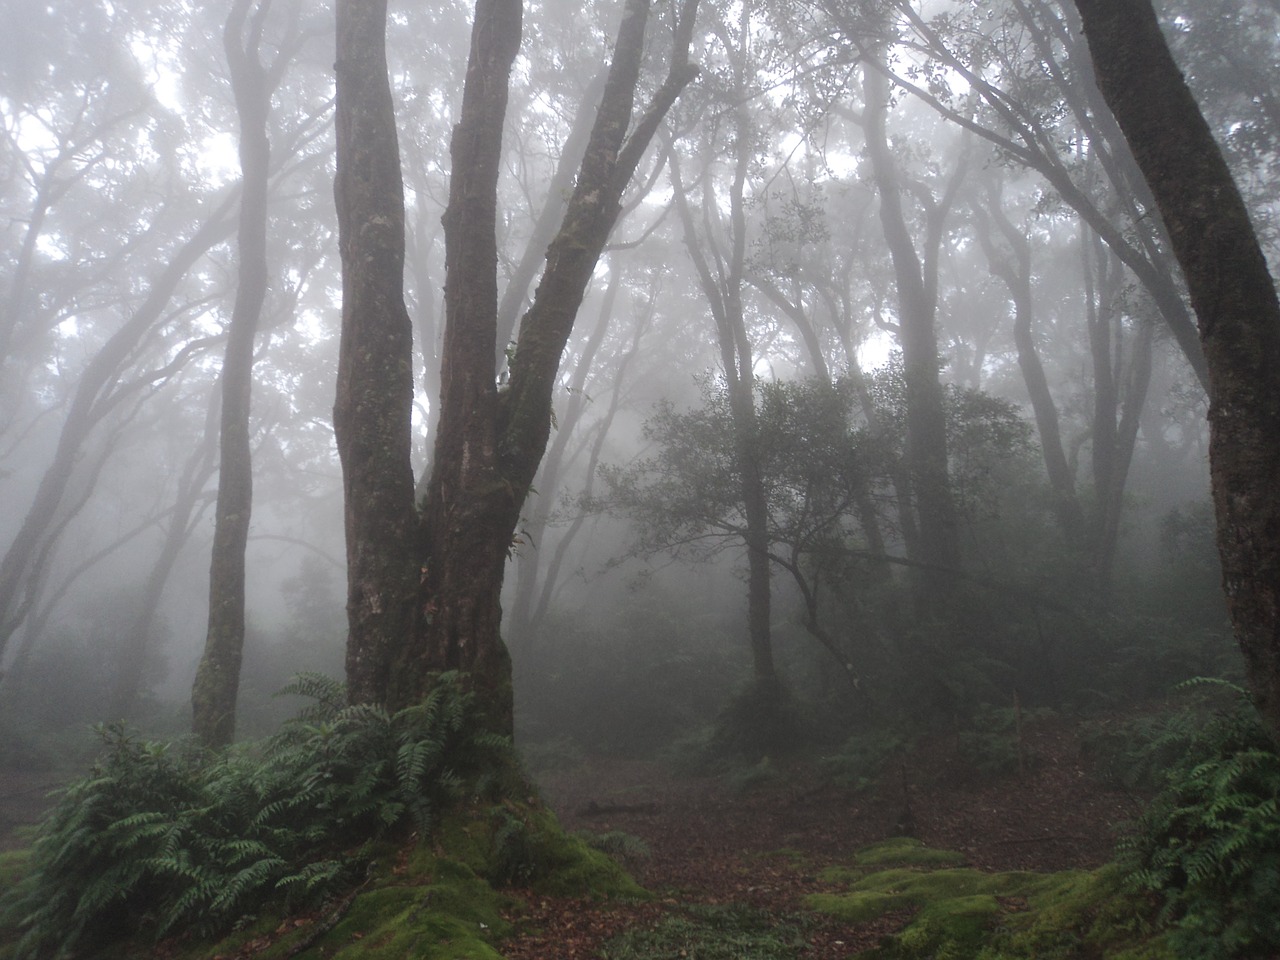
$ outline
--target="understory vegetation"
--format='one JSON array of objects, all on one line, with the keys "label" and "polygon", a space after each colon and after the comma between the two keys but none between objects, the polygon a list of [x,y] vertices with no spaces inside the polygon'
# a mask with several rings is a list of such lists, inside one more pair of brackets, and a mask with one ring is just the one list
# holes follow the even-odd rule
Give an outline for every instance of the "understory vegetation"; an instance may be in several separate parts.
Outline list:
[{"label": "understory vegetation", "polygon": [[[105,750],[89,774],[67,786],[3,903],[3,923],[16,942],[7,957],[91,956],[115,941],[143,944],[174,935],[208,939],[266,917],[273,929],[280,915],[341,903],[347,892],[372,884],[386,902],[413,899],[385,887],[387,878],[403,871],[404,844],[417,840],[422,851],[452,831],[450,849],[463,865],[419,864],[428,873],[456,871],[477,889],[516,881],[639,893],[615,865],[580,842],[561,836],[550,814],[530,807],[507,740],[477,731],[472,697],[457,676],[444,675],[423,702],[391,715],[377,706],[346,706],[343,685],[318,675],[300,677],[285,691],[310,697],[313,703],[272,737],[213,754],[189,744],[141,740],[115,725],[99,728]],[[444,912],[470,914],[475,889]]]}]

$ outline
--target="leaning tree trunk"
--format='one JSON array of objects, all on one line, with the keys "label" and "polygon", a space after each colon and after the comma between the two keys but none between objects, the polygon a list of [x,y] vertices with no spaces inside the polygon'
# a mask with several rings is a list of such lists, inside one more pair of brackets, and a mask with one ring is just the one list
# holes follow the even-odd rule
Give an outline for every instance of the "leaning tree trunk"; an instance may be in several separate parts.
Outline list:
[{"label": "leaning tree trunk", "polygon": [[509,73],[522,36],[519,0],[478,0],[461,112],[453,133],[450,201],[446,213],[446,327],[443,356],[441,410],[432,471],[417,519],[409,465],[411,342],[403,302],[403,195],[385,58],[385,3],[340,0],[338,43],[338,198],[344,286],[343,334],[335,422],[344,471],[349,573],[348,679],[351,698],[383,702],[392,710],[420,699],[438,670],[463,670],[481,697],[491,728],[510,733],[512,722],[509,657],[501,637],[499,594],[517,520],[550,435],[551,396],[562,353],[589,278],[620,211],[620,198],[661,119],[695,72],[686,61],[697,0],[683,2],[671,73],[628,137],[649,8],[648,0],[627,0],[600,108],[562,227],[548,250],[546,270],[519,333],[508,387],[496,387],[497,263],[495,235],[497,184]]},{"label": "leaning tree trunk", "polygon": [[252,501],[252,464],[249,431],[254,341],[267,290],[266,213],[270,154],[267,127],[271,89],[258,54],[262,23],[271,4],[260,2],[251,21],[248,14],[254,0],[237,0],[228,18],[224,38],[239,121],[242,190],[237,238],[238,282],[220,380],[222,398],[218,494],[210,573],[208,624],[205,646],[192,689],[193,731],[200,743],[213,747],[226,746],[234,737],[236,702],[245,629],[245,558]]},{"label": "leaning tree trunk", "polygon": [[1210,466],[1224,584],[1230,616],[1245,662],[1249,685],[1273,736],[1280,740],[1280,478],[1280,301],[1243,201],[1214,137],[1169,51],[1149,0],[1074,0],[1083,21],[1100,88],[1121,127],[1155,199],[1187,281],[1209,372]]}]

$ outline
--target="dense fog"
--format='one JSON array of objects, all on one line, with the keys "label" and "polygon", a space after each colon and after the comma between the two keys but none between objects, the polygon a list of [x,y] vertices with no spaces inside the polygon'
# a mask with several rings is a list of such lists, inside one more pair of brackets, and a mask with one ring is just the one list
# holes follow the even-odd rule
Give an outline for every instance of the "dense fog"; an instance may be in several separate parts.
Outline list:
[{"label": "dense fog", "polygon": [[[873,722],[929,723],[1006,707],[1095,707],[1162,693],[1190,675],[1239,675],[1221,596],[1209,501],[1204,366],[1180,274],[1144,183],[1094,84],[1075,12],[1045,0],[831,2],[703,3],[690,55],[702,71],[671,109],[623,197],[622,215],[592,276],[559,372],[550,445],[512,541],[503,592],[503,635],[514,661],[517,739],[534,765],[585,752],[650,756],[710,729],[765,679],[789,690],[796,718],[742,734],[769,749],[796,735],[836,743]],[[264,733],[295,707],[271,695],[299,670],[342,676],[347,628],[342,478],[332,428],[342,293],[334,204],[334,35],[329,11],[295,0],[229,5],[140,0],[5,1],[0,14],[0,550],[0,750],[35,755],[90,743],[89,724],[119,719],[168,735],[190,730],[190,693],[207,630],[227,334],[247,278],[243,219],[260,221],[266,274],[251,355],[252,494],[237,735]],[[547,1],[528,5],[506,118],[498,201],[499,384],[574,181],[621,6]],[[442,383],[445,209],[471,19],[469,4],[393,5],[388,40],[406,210],[405,296],[415,336],[414,471],[426,482]],[[1228,157],[1272,264],[1276,263],[1275,5],[1174,0],[1159,4],[1168,38]],[[265,205],[250,205],[246,110],[266,105]],[[662,82],[669,30],[653,32],[639,87],[642,101]],[[247,79],[233,85],[234,46]]]}]

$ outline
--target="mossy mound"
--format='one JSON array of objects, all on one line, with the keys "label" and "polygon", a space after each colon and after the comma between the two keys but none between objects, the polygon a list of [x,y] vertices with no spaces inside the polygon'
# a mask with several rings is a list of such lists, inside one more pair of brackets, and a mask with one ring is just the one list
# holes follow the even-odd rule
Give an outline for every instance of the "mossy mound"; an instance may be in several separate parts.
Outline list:
[{"label": "mossy mound", "polygon": [[1042,957],[1090,959],[1099,956],[1129,960],[1170,960],[1173,956],[1163,939],[1144,918],[1152,914],[1150,905],[1124,892],[1115,867],[1093,872],[1072,871],[1050,874],[1023,872],[986,872],[954,865],[964,859],[955,853],[927,848],[916,841],[897,839],[858,852],[851,867],[831,868],[822,875],[829,882],[848,884],[845,893],[813,894],[805,900],[809,908],[851,923],[865,923],[894,910],[913,909],[915,914],[903,930],[885,939],[870,955],[881,960],[1006,960]]},{"label": "mossy mound", "polygon": [[[284,957],[419,960],[502,960],[493,944],[512,932],[505,916],[520,910],[520,901],[500,889],[512,882],[542,893],[603,898],[643,898],[649,896],[612,859],[563,831],[553,813],[541,805],[507,802],[457,811],[442,821],[430,839],[404,851],[389,850],[386,865],[377,865],[365,887],[356,891],[342,915],[317,937],[315,924],[329,922],[324,915],[281,936],[267,949],[255,955],[267,960]],[[218,954],[230,955],[267,931],[251,931],[187,954],[190,960]],[[268,930],[280,930],[279,918],[267,925]],[[309,945],[295,953],[302,942]]]},{"label": "mossy mound", "polygon": [[695,958],[699,960],[792,960],[805,952],[805,918],[777,915],[739,904],[693,905],[667,915],[653,925],[636,926],[611,939],[602,953],[611,960],[671,960],[675,958]]}]

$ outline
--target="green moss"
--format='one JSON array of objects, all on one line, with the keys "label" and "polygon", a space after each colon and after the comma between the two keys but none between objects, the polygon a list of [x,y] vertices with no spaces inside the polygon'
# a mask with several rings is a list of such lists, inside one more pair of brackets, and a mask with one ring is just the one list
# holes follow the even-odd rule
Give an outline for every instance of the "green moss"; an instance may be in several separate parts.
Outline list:
[{"label": "green moss", "polygon": [[553,895],[588,896],[603,899],[645,899],[649,895],[608,855],[592,847],[582,838],[565,833],[550,810],[542,808],[531,812],[527,821],[526,855],[533,865],[530,879],[535,890]]},{"label": "green moss", "polygon": [[1115,866],[1097,872],[1069,871],[1053,874],[1021,872],[988,873],[966,868],[893,867],[868,874],[870,863],[897,863],[898,853],[931,855],[946,853],[917,848],[909,842],[895,841],[858,853],[855,867],[826,871],[828,881],[847,884],[846,892],[811,895],[806,901],[808,908],[854,923],[865,923],[893,910],[915,910],[912,920],[897,934],[886,939],[871,956],[886,960],[1018,960],[1022,958],[1089,958],[1105,956],[1113,960],[1169,960],[1174,956],[1146,918],[1152,915],[1152,906],[1124,891]]},{"label": "green moss", "polygon": [[1124,889],[1119,869],[1113,864],[1092,872],[1074,871],[1049,875],[1028,900],[1026,910],[1006,916],[1001,932],[979,956],[980,960],[1012,960],[1025,957],[1086,957],[1105,956],[1111,960],[1173,960],[1176,956],[1164,934],[1154,929],[1152,905]]},{"label": "green moss", "polygon": [[774,914],[737,904],[710,906],[693,906],[667,915],[655,923],[635,926],[614,937],[606,944],[602,955],[614,960],[669,960],[680,956],[700,960],[792,960],[805,952],[805,918]]},{"label": "green moss", "polygon": [[856,864],[862,868],[895,866],[914,867],[957,866],[965,862],[965,857],[957,852],[932,848],[913,838],[898,837],[883,841],[858,851],[854,858]]}]

